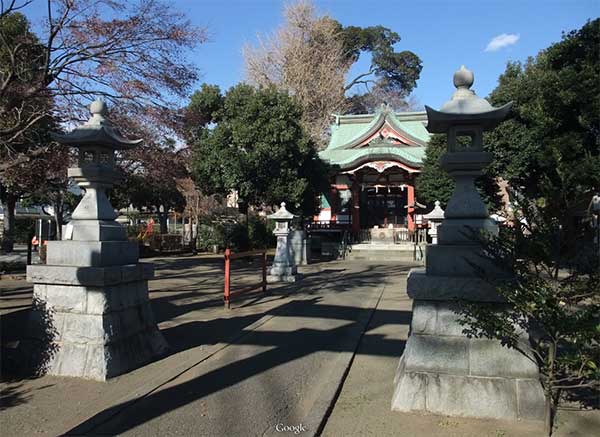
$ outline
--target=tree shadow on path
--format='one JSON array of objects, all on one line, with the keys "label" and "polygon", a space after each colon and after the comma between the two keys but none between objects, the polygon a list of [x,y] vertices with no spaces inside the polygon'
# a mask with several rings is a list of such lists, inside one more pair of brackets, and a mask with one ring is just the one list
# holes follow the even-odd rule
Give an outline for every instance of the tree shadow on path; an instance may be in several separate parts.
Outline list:
[{"label": "tree shadow on path", "polygon": [[[170,384],[176,376],[143,397],[107,408],[69,431],[67,435],[101,434],[106,435],[120,434],[198,400],[233,386],[269,370],[321,351],[354,353],[358,345],[358,338],[366,328],[374,309],[348,305],[324,304],[318,291],[311,291],[309,287],[323,281],[323,276],[316,274],[306,278],[302,285],[307,291],[304,298],[292,301],[264,313],[231,318],[188,322],[162,331],[166,338],[175,341],[177,350],[183,350],[211,342],[211,333],[227,330],[241,330],[242,334],[234,343],[239,345],[258,346],[257,353],[230,362],[214,370],[208,364],[206,372],[190,380],[174,385]],[[399,266],[366,267],[363,271],[349,273],[343,278],[336,278],[332,275],[323,294],[340,293],[381,285],[385,275],[404,272],[407,268]],[[266,314],[271,314],[281,317],[320,319],[326,321],[321,325],[317,322],[316,329],[312,327],[301,327],[292,331],[264,330],[245,331],[244,328]],[[370,338],[361,352],[375,355],[399,357],[404,347],[404,340],[392,340],[367,331],[364,336]],[[377,324],[371,330],[383,323],[410,324],[411,312],[378,309]],[[278,289],[278,293],[289,293],[293,286],[285,286]]]}]

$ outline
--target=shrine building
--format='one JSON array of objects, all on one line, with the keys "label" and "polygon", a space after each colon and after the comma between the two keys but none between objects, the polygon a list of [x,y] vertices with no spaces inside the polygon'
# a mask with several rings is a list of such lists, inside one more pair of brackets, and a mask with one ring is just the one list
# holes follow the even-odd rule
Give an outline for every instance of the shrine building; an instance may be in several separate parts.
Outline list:
[{"label": "shrine building", "polygon": [[317,223],[342,225],[351,229],[353,234],[357,235],[364,229],[382,228],[389,229],[406,228],[410,231],[415,230],[415,180],[421,171],[426,148],[430,135],[425,127],[427,120],[426,112],[404,112],[396,113],[387,106],[383,105],[376,114],[344,115],[335,115],[335,120],[331,128],[331,137],[327,148],[319,153],[320,157],[334,168],[335,172],[332,176],[331,191],[322,196],[320,213],[315,219]]}]

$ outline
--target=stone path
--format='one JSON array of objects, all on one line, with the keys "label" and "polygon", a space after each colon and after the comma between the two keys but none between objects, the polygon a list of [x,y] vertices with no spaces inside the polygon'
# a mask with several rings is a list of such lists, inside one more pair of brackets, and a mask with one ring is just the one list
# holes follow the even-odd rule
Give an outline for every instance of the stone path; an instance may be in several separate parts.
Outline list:
[{"label": "stone path", "polygon": [[[394,386],[392,382],[409,332],[412,302],[405,293],[407,278],[401,277],[398,287],[386,287],[376,310],[362,339],[342,389],[328,418],[322,435],[328,437],[342,436],[413,437],[516,437],[544,436],[541,422],[519,422],[485,419],[474,419],[394,412],[390,410]],[[576,411],[563,409],[558,412],[554,436],[588,436],[597,435],[600,428],[600,410]]]},{"label": "stone path", "polygon": [[[189,258],[159,260],[157,267],[160,277],[150,283],[152,303],[161,329],[173,349],[173,355],[105,383],[48,377],[4,383],[5,409],[0,414],[3,428],[10,435],[60,434],[127,435],[261,435],[278,434],[276,425],[301,426],[310,434],[315,433],[330,405],[349,365],[360,338],[384,289],[406,273],[407,267],[393,264],[373,266],[363,263],[329,263],[307,266],[303,283],[279,287],[266,296],[259,293],[234,303],[234,310],[228,311],[222,308],[222,260]],[[234,276],[234,285],[258,279],[256,266],[241,263],[242,277]]]},{"label": "stone path", "polygon": [[[542,435],[537,424],[454,418],[392,412],[390,406],[393,389],[392,379],[408,333],[412,305],[405,293],[405,276],[409,268],[398,263],[336,262],[316,264],[301,269],[307,275],[301,283],[275,288],[267,295],[256,293],[234,302],[232,311],[222,307],[222,258],[175,257],[155,260],[159,277],[150,282],[152,304],[161,329],[172,348],[172,354],[166,358],[104,383],[68,378],[15,379],[1,384],[0,428],[3,435],[20,436],[52,435],[209,436],[293,435],[294,428],[302,435],[349,436],[498,437]],[[0,285],[0,307],[3,347],[20,337],[30,298],[30,286],[23,281],[2,281]],[[583,412],[560,411],[556,436],[589,436],[600,427],[599,411]],[[233,285],[256,282],[259,276],[258,265],[237,262]],[[4,347],[2,359],[11,358]],[[284,425],[292,431],[279,433]]]}]

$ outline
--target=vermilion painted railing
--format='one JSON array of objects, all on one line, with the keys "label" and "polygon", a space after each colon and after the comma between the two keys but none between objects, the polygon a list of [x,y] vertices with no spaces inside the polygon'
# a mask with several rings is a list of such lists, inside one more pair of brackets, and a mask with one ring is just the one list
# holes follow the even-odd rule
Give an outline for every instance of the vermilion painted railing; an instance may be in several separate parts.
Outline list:
[{"label": "vermilion painted railing", "polygon": [[[266,250],[260,250],[236,253],[232,253],[230,249],[226,249],[224,257],[225,263],[224,297],[224,306],[229,309],[230,307],[231,298],[242,293],[255,290],[256,289],[262,287],[262,291],[266,293],[267,289],[267,255]],[[231,289],[231,260],[239,258],[246,258],[248,257],[261,257],[262,261],[262,279],[261,283],[248,285],[239,290],[232,292]]]}]

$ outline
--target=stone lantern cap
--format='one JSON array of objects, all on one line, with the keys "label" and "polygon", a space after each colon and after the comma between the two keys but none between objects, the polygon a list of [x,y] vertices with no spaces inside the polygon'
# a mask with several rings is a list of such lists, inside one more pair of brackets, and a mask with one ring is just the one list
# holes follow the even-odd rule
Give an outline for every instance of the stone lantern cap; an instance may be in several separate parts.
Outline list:
[{"label": "stone lantern cap", "polygon": [[445,214],[444,210],[440,207],[440,203],[439,201],[435,201],[435,206],[433,210],[427,214],[423,215],[423,219],[424,218],[430,221],[441,221],[445,218]]},{"label": "stone lantern cap", "polygon": [[455,72],[453,79],[454,84],[457,89],[450,100],[442,105],[439,111],[435,110],[428,106],[425,106],[427,112],[428,120],[427,130],[432,133],[447,133],[451,126],[460,125],[476,125],[480,126],[485,130],[490,130],[494,128],[506,117],[512,106],[512,101],[498,108],[492,107],[488,101],[477,96],[474,91],[470,89],[474,81],[474,73],[463,66],[459,70]]},{"label": "stone lantern cap", "polygon": [[61,144],[69,145],[75,147],[88,147],[92,146],[109,148],[114,150],[129,149],[135,147],[143,141],[142,139],[130,140],[120,134],[107,117],[108,109],[104,101],[97,99],[90,106],[91,117],[87,122],[68,133],[64,134],[52,133],[52,137]]},{"label": "stone lantern cap", "polygon": [[281,205],[279,209],[274,213],[267,216],[267,218],[276,220],[277,221],[282,221],[291,220],[297,216],[291,213],[287,210],[285,206],[285,202],[281,202]]}]

